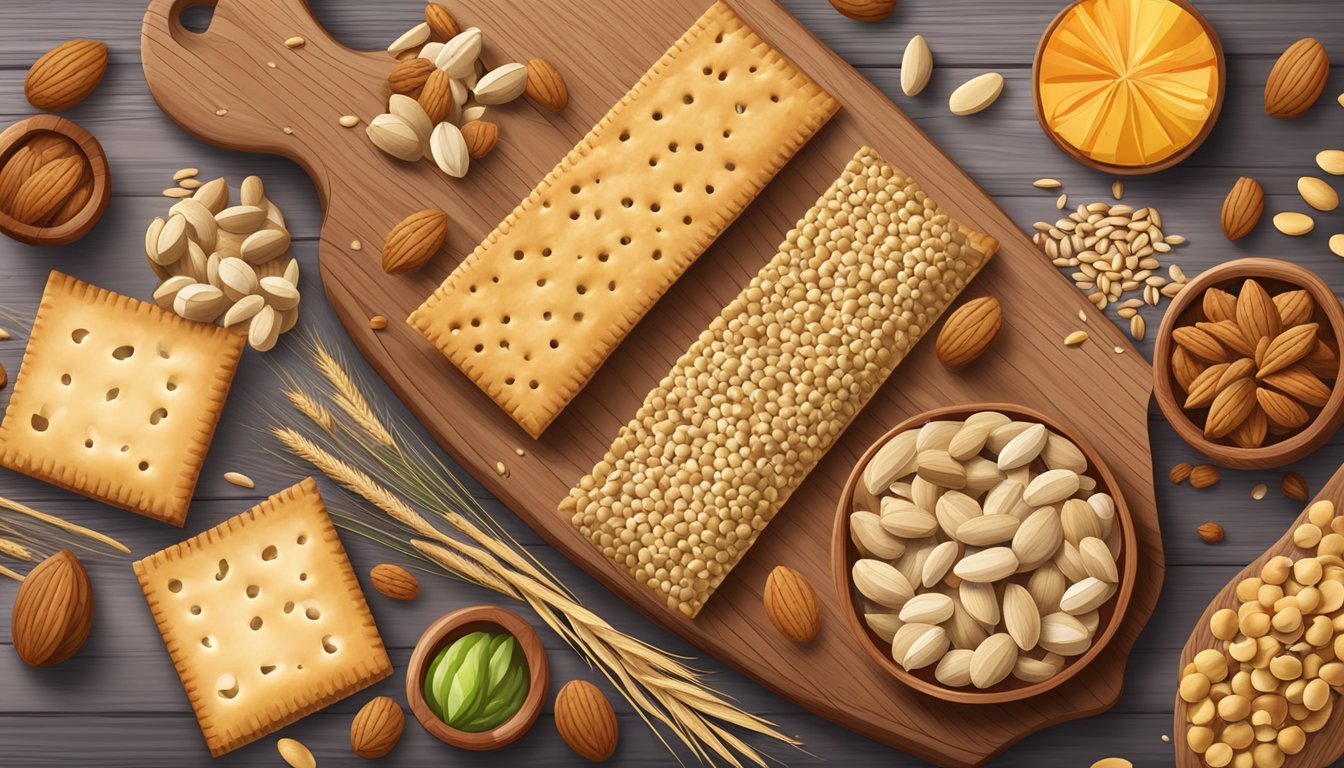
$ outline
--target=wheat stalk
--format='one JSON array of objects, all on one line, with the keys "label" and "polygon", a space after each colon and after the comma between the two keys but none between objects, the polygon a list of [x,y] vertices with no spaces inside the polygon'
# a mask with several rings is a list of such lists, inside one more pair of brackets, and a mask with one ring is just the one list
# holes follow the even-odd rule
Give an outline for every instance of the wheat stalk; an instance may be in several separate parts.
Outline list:
[{"label": "wheat stalk", "polygon": [[27,547],[15,541],[8,539],[0,538],[0,554],[16,560],[29,561],[33,561],[33,554]]},{"label": "wheat stalk", "polygon": [[19,582],[23,582],[25,577],[22,574],[18,573],[7,567],[0,565],[0,576],[4,576]]},{"label": "wheat stalk", "polygon": [[[797,747],[799,743],[779,733],[773,724],[739,709],[703,683],[699,674],[670,655],[620,631],[581,605],[555,578],[524,553],[497,525],[479,524],[442,503],[433,504],[439,515],[472,544],[444,534],[393,490],[356,463],[333,452],[348,444],[327,429],[331,450],[293,428],[277,425],[271,431],[285,448],[416,535],[409,544],[427,560],[451,574],[529,604],[542,619],[606,677],[671,751],[654,721],[665,726],[703,762],[714,763],[715,757],[740,768],[739,755],[758,765],[765,765],[758,752],[720,725],[726,723]],[[318,342],[313,343],[314,366],[333,390],[332,400],[354,425],[342,425],[377,468],[390,469],[394,480],[410,483],[412,496],[432,497],[443,476],[421,466],[395,439],[350,375]],[[448,496],[456,502],[465,496],[448,487]],[[300,412],[321,427],[308,410],[294,403]]]},{"label": "wheat stalk", "polygon": [[4,508],[71,533],[94,540],[125,554],[129,554],[130,550],[118,541],[98,532],[45,513],[36,510],[23,504],[0,496],[0,507]]}]

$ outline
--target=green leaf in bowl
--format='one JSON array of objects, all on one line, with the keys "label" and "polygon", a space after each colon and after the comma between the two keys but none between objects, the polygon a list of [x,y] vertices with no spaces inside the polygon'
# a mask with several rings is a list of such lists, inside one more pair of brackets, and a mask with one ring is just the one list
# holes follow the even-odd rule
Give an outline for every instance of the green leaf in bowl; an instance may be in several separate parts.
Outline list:
[{"label": "green leaf in bowl", "polygon": [[427,675],[425,683],[425,697],[431,708],[441,720],[447,721],[445,704],[451,682],[465,661],[471,650],[491,636],[485,632],[473,632],[456,640],[439,653],[439,658],[443,658],[436,668],[431,667],[431,674]]},{"label": "green leaf in bowl", "polygon": [[488,675],[489,651],[492,642],[478,642],[469,651],[461,666],[451,678],[444,704],[447,724],[457,727],[459,723],[469,720],[475,716],[483,702]]},{"label": "green leaf in bowl", "polygon": [[488,672],[488,690],[492,692],[498,687],[510,667],[517,648],[517,640],[511,635],[503,635],[503,641],[492,646]]}]

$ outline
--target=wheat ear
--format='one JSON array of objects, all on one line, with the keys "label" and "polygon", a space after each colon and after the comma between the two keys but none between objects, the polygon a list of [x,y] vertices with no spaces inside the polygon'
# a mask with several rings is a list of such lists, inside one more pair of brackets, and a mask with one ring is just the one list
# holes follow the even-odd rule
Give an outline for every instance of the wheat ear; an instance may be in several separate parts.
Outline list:
[{"label": "wheat ear", "polygon": [[100,542],[125,554],[129,554],[130,550],[118,541],[98,532],[45,513],[40,512],[18,502],[0,496],[0,507],[5,508],[72,533]]}]

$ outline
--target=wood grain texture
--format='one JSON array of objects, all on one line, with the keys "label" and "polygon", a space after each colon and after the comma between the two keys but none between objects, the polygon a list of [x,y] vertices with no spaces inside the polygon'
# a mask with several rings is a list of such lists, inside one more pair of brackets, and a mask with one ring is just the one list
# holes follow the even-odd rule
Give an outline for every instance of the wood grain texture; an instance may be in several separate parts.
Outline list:
[{"label": "wood grain texture", "polygon": [[[506,58],[542,47],[550,30],[561,29],[573,45],[550,56],[575,82],[568,111],[558,118],[522,102],[497,111],[504,139],[488,162],[478,164],[464,183],[450,184],[430,163],[399,164],[335,121],[341,110],[367,118],[383,108],[392,57],[351,52],[331,39],[298,0],[219,0],[209,32],[197,36],[176,25],[175,0],[158,0],[146,14],[142,51],[147,83],[166,114],[199,138],[228,148],[283,154],[310,172],[326,210],[319,251],[324,289],[357,347],[454,459],[568,557],[642,612],[775,691],[824,717],[944,765],[976,765],[1035,729],[1109,708],[1120,694],[1123,663],[1160,592],[1163,558],[1152,491],[1145,418],[1152,374],[1139,355],[1112,352],[1129,346],[1053,269],[1001,209],[884,96],[772,2],[734,5],[750,26],[841,102],[844,107],[650,312],[568,407],[535,443],[415,331],[401,323],[373,333],[366,321],[375,312],[404,318],[561,156],[609,107],[709,5],[703,0],[683,0],[640,8],[641,23],[596,73],[584,51],[598,50],[632,14],[628,2],[592,2],[583,22],[553,7],[510,26],[508,3],[477,3],[461,22],[506,32],[494,37]],[[966,295],[994,294],[1009,307],[997,345],[971,368],[953,376],[936,363],[930,346],[918,347],[808,478],[693,622],[675,613],[601,554],[556,508],[578,477],[601,458],[621,425],[701,330],[775,252],[780,239],[864,144],[912,177],[953,217],[998,239],[999,254],[973,283]],[[801,648],[774,631],[761,609],[761,590],[771,567],[790,564],[815,584],[826,584],[831,570],[828,514],[856,458],[874,439],[867,431],[936,405],[980,400],[1013,401],[1055,412],[1086,434],[1108,434],[1103,456],[1119,473],[1120,490],[1132,509],[1143,559],[1127,619],[1089,673],[1021,705],[975,709],[931,699],[880,673],[843,625],[839,599],[823,607],[823,635]],[[427,204],[457,214],[447,252],[416,273],[390,277],[348,243],[358,240],[377,250],[395,222]],[[1096,321],[1093,342],[1075,349],[1061,345],[1081,311]],[[1063,383],[1089,377],[1094,391],[1113,404],[1104,414]],[[284,49],[282,39],[296,33],[308,42],[300,49]],[[342,98],[333,104],[330,83],[343,83]],[[971,734],[957,724],[967,717],[977,722]]]},{"label": "wood grain texture", "polygon": [[[304,270],[303,328],[358,359],[318,290],[317,237],[322,215],[306,173],[280,157],[234,153],[201,144],[165,119],[146,89],[138,58],[144,0],[67,0],[56,15],[48,0],[8,0],[0,5],[0,122],[7,124],[33,112],[22,98],[23,72],[40,53],[66,38],[97,37],[110,43],[113,63],[97,94],[65,114],[98,135],[113,163],[113,201],[101,224],[78,245],[42,250],[0,239],[0,304],[15,311],[0,324],[12,330],[31,317],[48,270],[54,267],[123,293],[148,299],[154,282],[139,253],[145,225],[170,205],[159,193],[180,166],[199,166],[204,176],[260,174],[286,214]],[[894,100],[997,200],[1020,227],[1054,215],[1054,194],[1029,188],[1038,176],[1059,177],[1074,200],[1106,199],[1109,178],[1068,161],[1041,133],[1031,110],[1029,72],[1032,46],[1061,0],[965,0],[954,7],[930,0],[901,0],[889,21],[867,26],[841,17],[823,0],[784,0],[790,11]],[[126,562],[88,562],[101,612],[88,645],[68,663],[39,673],[24,668],[0,631],[0,684],[13,694],[0,699],[0,755],[11,765],[246,766],[275,763],[274,745],[264,741],[212,762]],[[1148,414],[1168,576],[1160,604],[1125,668],[1125,693],[1111,712],[1051,728],[1028,738],[993,761],[1006,768],[1089,765],[1101,756],[1122,755],[1142,767],[1172,764],[1173,748],[1158,737],[1170,733],[1178,656],[1197,615],[1228,579],[1277,539],[1302,506],[1277,495],[1279,471],[1224,471],[1222,483],[1203,492],[1165,482],[1172,463],[1199,460],[1153,408]],[[1186,164],[1157,176],[1127,180],[1126,202],[1159,206],[1169,229],[1192,238],[1177,260],[1191,275],[1235,255],[1274,255],[1308,266],[1334,284],[1344,279],[1344,265],[1325,248],[1330,227],[1293,241],[1263,226],[1243,242],[1227,245],[1217,229],[1221,199],[1237,176],[1249,173],[1264,182],[1271,211],[1301,205],[1293,186],[1318,149],[1339,145],[1340,113],[1331,99],[1344,87],[1344,68],[1335,68],[1324,103],[1297,121],[1274,121],[1261,111],[1262,80],[1284,45],[1310,33],[1333,51],[1344,50],[1344,5],[1313,0],[1197,2],[1218,29],[1228,54],[1229,82],[1225,111],[1211,138]],[[575,568],[482,491],[487,507],[595,610],[618,627],[671,651],[691,655],[720,688],[806,742],[807,754],[754,742],[790,765],[921,766],[926,762],[807,714],[657,626]],[[191,533],[222,521],[299,478],[299,471],[274,461],[259,430],[268,422],[253,406],[273,398],[277,381],[270,366],[300,365],[303,355],[291,339],[266,356],[248,354],[206,464],[191,515]],[[369,596],[398,674],[367,693],[399,696],[406,660],[423,627],[446,610],[497,599],[485,591],[426,577],[420,600],[405,605]],[[11,473],[0,474],[0,493],[117,536],[141,555],[177,541],[184,535]],[[547,711],[538,726],[505,752],[482,755],[453,751],[414,726],[381,765],[497,765],[501,759],[550,767],[581,764],[549,726]],[[314,9],[323,25],[345,44],[360,50],[379,50],[421,15],[418,0],[320,0]],[[285,730],[310,745],[323,765],[364,765],[349,752],[348,727],[363,699],[355,696]],[[622,742],[613,762],[620,765],[669,765],[667,751],[608,687],[617,708]],[[988,69],[1005,73],[1005,94],[992,109],[968,119],[948,115],[946,97],[961,82]],[[897,66],[905,42],[916,31],[930,38],[937,64],[928,90],[915,99],[901,96]],[[1344,436],[1294,465],[1314,491],[1328,479],[1344,457]],[[543,631],[556,684],[578,676],[606,686],[552,634]],[[346,546],[359,573],[389,558],[388,551],[347,535]],[[1227,540],[1212,546],[1194,535],[1194,526],[1211,518],[1227,527]],[[259,482],[255,492],[230,486],[219,477],[226,470],[245,471]],[[0,360],[13,375],[22,352],[22,340],[0,343]],[[1151,334],[1138,348],[1149,355],[1162,308],[1144,308]],[[0,626],[6,625],[14,588],[0,583]],[[1268,498],[1254,502],[1248,491],[1262,481],[1272,487]],[[546,49],[570,45],[557,33]],[[469,5],[448,1],[455,13],[467,14]],[[333,487],[323,486],[329,501],[343,498]],[[872,439],[890,424],[871,425]]]}]

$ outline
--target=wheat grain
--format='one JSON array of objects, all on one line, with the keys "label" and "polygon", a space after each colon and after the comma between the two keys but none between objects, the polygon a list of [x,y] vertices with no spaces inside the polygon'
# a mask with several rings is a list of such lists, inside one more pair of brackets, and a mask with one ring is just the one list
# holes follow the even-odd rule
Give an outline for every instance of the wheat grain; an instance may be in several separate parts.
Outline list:
[{"label": "wheat grain", "polygon": [[313,340],[313,356],[317,362],[317,367],[335,391],[334,403],[343,411],[367,434],[371,436],[381,445],[390,448],[395,446],[394,439],[352,378],[336,358],[318,340]]},{"label": "wheat grain", "polygon": [[0,565],[0,575],[4,576],[19,582],[23,582],[25,577],[9,568],[2,565]]},{"label": "wheat grain", "polygon": [[19,560],[28,561],[32,561],[33,557],[32,553],[27,547],[13,540],[0,538],[0,555]]},{"label": "wheat grain", "polygon": [[306,393],[298,389],[284,389],[283,393],[295,408],[329,434],[333,429],[333,420],[329,410]]}]

